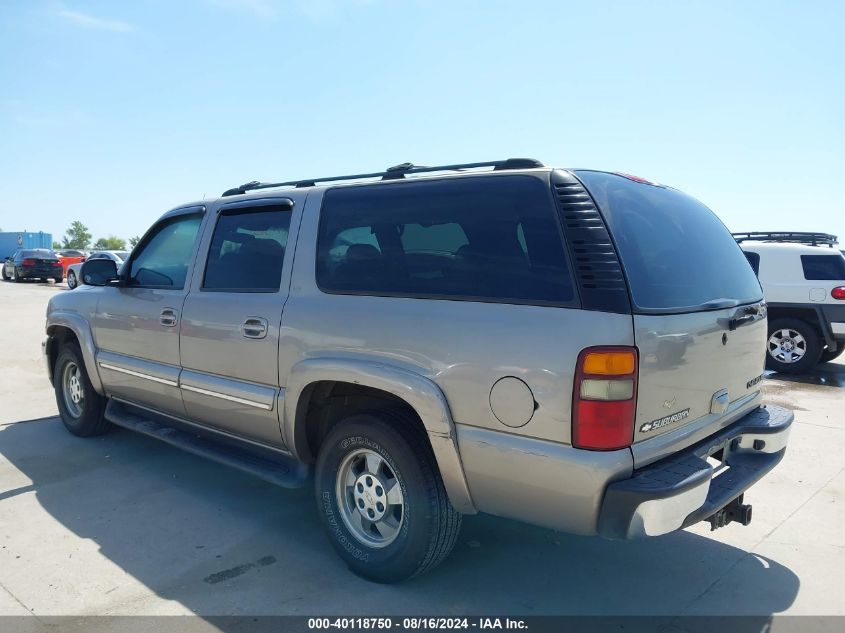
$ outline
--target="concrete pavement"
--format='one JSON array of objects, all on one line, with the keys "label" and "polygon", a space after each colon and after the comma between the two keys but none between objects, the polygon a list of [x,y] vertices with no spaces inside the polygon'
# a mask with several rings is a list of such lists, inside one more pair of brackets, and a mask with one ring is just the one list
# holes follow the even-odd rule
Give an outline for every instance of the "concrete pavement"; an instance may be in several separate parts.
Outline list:
[{"label": "concrete pavement", "polygon": [[754,520],[747,529],[736,525],[711,533],[705,523],[675,534],[638,542],[613,542],[562,534],[488,516],[467,517],[457,547],[449,559],[432,573],[399,585],[377,586],[351,575],[335,555],[318,525],[311,489],[287,491],[119,428],[100,438],[84,440],[69,435],[60,423],[39,354],[46,301],[63,286],[0,283],[3,324],[0,335],[5,365],[0,390],[0,614],[67,615],[199,614],[203,615],[320,614],[595,614],[612,615],[845,614],[841,590],[845,583],[845,420],[843,415],[845,364],[828,364],[801,380],[766,379],[765,388],[769,401],[796,409],[796,422],[787,456],[778,468],[750,491],[745,501],[754,505]]}]

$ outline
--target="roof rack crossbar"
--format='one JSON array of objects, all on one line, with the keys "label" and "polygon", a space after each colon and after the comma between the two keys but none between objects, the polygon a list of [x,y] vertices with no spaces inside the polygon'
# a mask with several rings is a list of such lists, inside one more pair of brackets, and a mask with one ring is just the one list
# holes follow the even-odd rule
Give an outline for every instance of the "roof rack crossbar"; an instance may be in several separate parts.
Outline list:
[{"label": "roof rack crossbar", "polygon": [[434,166],[416,166],[411,163],[405,163],[391,167],[384,171],[360,174],[297,180],[274,183],[267,183],[252,181],[226,191],[221,195],[225,197],[262,189],[291,186],[296,187],[307,187],[314,186],[319,183],[371,179],[380,178],[386,180],[399,179],[404,178],[406,174],[412,174],[442,171],[457,171],[490,167],[494,170],[521,169],[535,168],[544,166],[541,162],[534,159],[520,158],[512,158],[504,160]]},{"label": "roof rack crossbar", "polygon": [[738,243],[745,241],[763,241],[784,242],[808,244],[813,246],[826,245],[832,248],[834,245],[838,244],[838,239],[836,235],[823,233],[807,232],[733,232],[732,235]]}]

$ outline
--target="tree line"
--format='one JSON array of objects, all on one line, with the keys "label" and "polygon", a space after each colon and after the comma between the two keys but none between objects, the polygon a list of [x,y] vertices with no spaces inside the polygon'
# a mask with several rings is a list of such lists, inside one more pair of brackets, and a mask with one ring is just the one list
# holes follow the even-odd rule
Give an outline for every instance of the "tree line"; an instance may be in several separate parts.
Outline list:
[{"label": "tree line", "polygon": [[[55,240],[52,246],[54,250],[74,249],[75,250],[87,250],[91,249],[100,250],[127,250],[127,240],[113,235],[98,238],[92,245],[92,235],[87,227],[79,220],[74,220],[66,231],[61,242]],[[140,239],[139,235],[128,239],[129,248],[134,248]]]}]

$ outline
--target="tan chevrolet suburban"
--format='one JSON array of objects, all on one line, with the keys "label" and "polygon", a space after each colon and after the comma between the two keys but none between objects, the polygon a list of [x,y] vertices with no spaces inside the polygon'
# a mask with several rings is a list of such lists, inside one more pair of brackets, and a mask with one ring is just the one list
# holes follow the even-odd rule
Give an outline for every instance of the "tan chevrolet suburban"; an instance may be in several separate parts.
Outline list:
[{"label": "tan chevrolet suburban", "polygon": [[214,200],[184,205],[167,212],[149,230],[120,269],[109,259],[85,262],[78,290],[53,296],[48,308],[44,352],[63,423],[79,437],[105,433],[112,424],[138,431],[290,488],[314,481],[318,510],[332,545],[353,571],[372,580],[391,583],[428,570],[448,555],[457,538],[462,515],[484,512],[574,533],[624,539],[665,534],[705,519],[714,528],[752,519],[743,493],[783,458],[793,414],[761,403],[762,351],[767,339],[766,310],[759,283],[738,245],[710,209],[677,190],[623,174],[548,168],[530,158],[434,167],[397,166],[384,172],[276,183],[247,183]]}]

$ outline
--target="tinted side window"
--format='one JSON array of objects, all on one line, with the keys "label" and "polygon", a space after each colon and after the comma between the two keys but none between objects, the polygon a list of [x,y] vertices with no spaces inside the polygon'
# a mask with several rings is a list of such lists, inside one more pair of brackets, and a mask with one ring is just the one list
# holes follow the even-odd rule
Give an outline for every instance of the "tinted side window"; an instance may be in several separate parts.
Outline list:
[{"label": "tinted side window", "polygon": [[803,269],[805,280],[845,280],[845,257],[838,255],[802,255],[801,258]]},{"label": "tinted side window", "polygon": [[245,292],[275,292],[279,290],[291,216],[290,210],[271,206],[264,206],[248,209],[238,209],[231,212],[224,211],[217,221],[208,256],[203,286],[203,290]]},{"label": "tinted side window", "polygon": [[201,221],[201,215],[187,215],[174,217],[161,223],[152,235],[141,245],[136,257],[132,260],[129,276],[129,284],[135,286],[158,287],[179,289],[183,288]]},{"label": "tinted side window", "polygon": [[759,276],[760,254],[753,252],[745,251],[744,253],[755,274]]},{"label": "tinted side window", "polygon": [[317,283],[326,292],[527,303],[571,303],[575,296],[548,186],[536,178],[523,176],[501,176],[329,189],[324,198],[318,240]]}]

